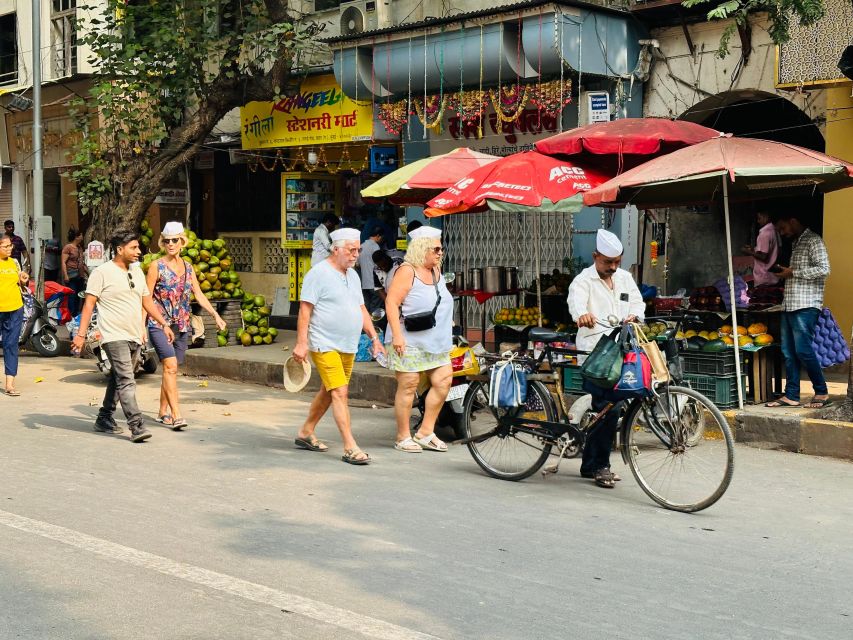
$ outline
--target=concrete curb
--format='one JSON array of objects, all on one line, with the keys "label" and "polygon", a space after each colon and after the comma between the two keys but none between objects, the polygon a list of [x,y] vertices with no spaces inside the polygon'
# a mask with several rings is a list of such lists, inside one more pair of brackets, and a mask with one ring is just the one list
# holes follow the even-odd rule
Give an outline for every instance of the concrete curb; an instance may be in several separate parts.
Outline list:
[{"label": "concrete curb", "polygon": [[[223,350],[215,349],[193,349],[188,352],[182,370],[186,375],[219,377],[240,382],[256,384],[283,389],[283,365],[286,354],[282,353],[282,362],[255,360],[220,356]],[[355,363],[349,388],[349,396],[354,399],[385,404],[393,404],[393,399],[396,392],[396,380],[392,372],[382,369],[373,362]],[[320,379],[313,367],[312,374],[304,392],[316,392],[320,387]]]},{"label": "concrete curb", "polygon": [[735,441],[760,448],[778,449],[805,454],[853,460],[853,423],[818,419],[804,415],[800,416],[783,414],[771,415],[732,411],[726,411],[724,414],[733,430]]}]

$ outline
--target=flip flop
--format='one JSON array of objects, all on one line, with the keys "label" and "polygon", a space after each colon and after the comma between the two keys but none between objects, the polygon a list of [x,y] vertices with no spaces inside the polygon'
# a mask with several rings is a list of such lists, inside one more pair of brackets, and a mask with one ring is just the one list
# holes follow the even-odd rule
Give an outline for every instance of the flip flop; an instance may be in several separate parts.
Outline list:
[{"label": "flip flop", "polygon": [[327,445],[315,437],[311,438],[301,438],[297,437],[294,441],[295,446],[298,448],[304,449],[315,452],[325,452],[329,449]]},{"label": "flip flop", "polygon": [[[359,466],[368,464],[371,462],[371,458],[359,448],[345,450],[341,459],[346,463]],[[363,454],[365,458],[358,458],[358,454]]]},{"label": "flip flop", "polygon": [[827,398],[822,400],[818,399],[812,398],[812,400],[804,405],[807,408],[818,409],[826,407],[832,403],[831,399]]},{"label": "flip flop", "polygon": [[4,391],[5,395],[12,397],[18,397],[21,395],[18,391],[13,389],[8,391],[8,389]]},{"label": "flip flop", "polygon": [[781,400],[775,400],[764,404],[765,407],[770,408],[780,408],[784,407],[791,408],[802,408],[803,405],[799,403],[794,404],[785,402]]},{"label": "flip flop", "polygon": [[172,416],[167,414],[156,417],[156,422],[168,426],[172,426],[174,422]]},{"label": "flip flop", "polygon": [[187,421],[183,418],[172,419],[171,428],[174,431],[180,431],[188,426]]}]

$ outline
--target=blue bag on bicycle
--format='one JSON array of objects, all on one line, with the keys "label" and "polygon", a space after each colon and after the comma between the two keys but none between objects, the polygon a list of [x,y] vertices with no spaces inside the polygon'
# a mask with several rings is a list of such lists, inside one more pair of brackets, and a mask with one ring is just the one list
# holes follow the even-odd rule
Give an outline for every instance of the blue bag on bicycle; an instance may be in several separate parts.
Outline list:
[{"label": "blue bag on bicycle", "polygon": [[520,365],[516,365],[510,360],[497,363],[492,367],[490,375],[489,398],[489,403],[492,407],[501,408],[509,408],[522,406],[526,404],[527,386],[527,374]]},{"label": "blue bag on bicycle", "polygon": [[652,370],[650,360],[638,345],[634,344],[624,357],[620,377],[613,390],[617,396],[623,398],[648,397],[652,391]]}]

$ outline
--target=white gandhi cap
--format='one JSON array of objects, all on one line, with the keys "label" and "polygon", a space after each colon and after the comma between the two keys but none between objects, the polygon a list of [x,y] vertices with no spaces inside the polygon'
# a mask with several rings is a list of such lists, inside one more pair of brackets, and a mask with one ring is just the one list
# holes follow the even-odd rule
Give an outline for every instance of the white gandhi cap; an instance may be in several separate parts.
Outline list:
[{"label": "white gandhi cap", "polygon": [[333,242],[340,241],[356,241],[360,240],[361,233],[359,230],[352,228],[340,228],[330,233],[330,238]]},{"label": "white gandhi cap", "polygon": [[440,237],[442,233],[440,229],[435,228],[427,226],[422,226],[409,233],[409,235],[412,239],[427,238],[436,238]]},{"label": "white gandhi cap", "polygon": [[624,251],[623,245],[617,236],[611,232],[603,229],[599,229],[596,238],[596,251],[603,256],[610,258],[615,258],[621,256]]}]

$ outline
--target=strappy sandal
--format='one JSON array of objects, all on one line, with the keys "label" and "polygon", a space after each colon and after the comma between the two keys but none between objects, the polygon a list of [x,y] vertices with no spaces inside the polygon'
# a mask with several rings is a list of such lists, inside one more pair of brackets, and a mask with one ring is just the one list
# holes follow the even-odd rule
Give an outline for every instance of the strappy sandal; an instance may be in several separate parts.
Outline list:
[{"label": "strappy sandal", "polygon": [[[372,461],[367,453],[356,447],[356,448],[344,450],[344,455],[340,458],[346,463],[359,466],[368,464]],[[360,458],[359,455],[364,456]]]},{"label": "strappy sandal", "polygon": [[[581,475],[583,478],[594,479],[596,474],[595,472],[582,472]],[[621,476],[620,476],[615,472],[608,468],[614,481],[618,482],[622,480]]]},{"label": "strappy sandal", "polygon": [[594,481],[597,486],[611,489],[615,487],[615,480],[612,473],[609,468],[602,468],[595,472]]},{"label": "strappy sandal", "polygon": [[449,449],[446,444],[437,438],[434,432],[427,436],[419,437],[415,433],[414,441],[424,449],[437,452],[445,452]]},{"label": "strappy sandal", "polygon": [[296,437],[293,444],[298,448],[304,449],[315,452],[324,452],[328,451],[328,446],[317,438],[318,437],[312,435],[312,436],[305,438]]},{"label": "strappy sandal", "polygon": [[164,414],[166,415],[161,415],[156,418],[156,422],[170,427],[174,424],[174,420],[170,414]]},{"label": "strappy sandal", "polygon": [[423,447],[419,444],[411,437],[408,437],[395,443],[394,448],[399,451],[406,453],[420,453],[423,451]]}]

